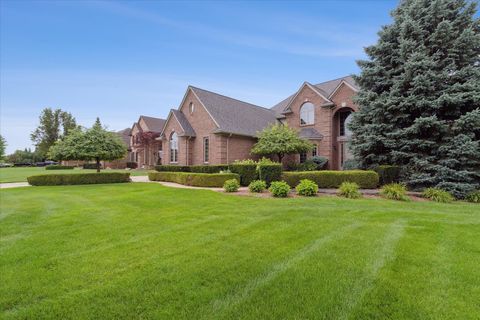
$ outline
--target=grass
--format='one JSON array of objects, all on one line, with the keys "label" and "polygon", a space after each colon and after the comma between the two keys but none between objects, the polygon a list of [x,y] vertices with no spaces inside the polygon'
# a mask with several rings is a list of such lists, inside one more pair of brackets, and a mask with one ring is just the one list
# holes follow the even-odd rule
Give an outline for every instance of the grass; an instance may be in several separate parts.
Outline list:
[{"label": "grass", "polygon": [[0,238],[0,319],[62,318],[68,319],[390,319],[479,319],[480,311],[480,205],[465,203],[402,202],[379,199],[352,200],[333,197],[276,199],[233,196],[205,190],[172,189],[156,184],[134,184],[20,188],[1,191]]},{"label": "grass", "polygon": [[[43,174],[54,174],[77,173],[96,172],[96,169],[86,169],[76,168],[72,170],[47,170],[43,167],[13,167],[9,168],[0,168],[0,183],[21,182],[26,182],[28,176]],[[130,170],[131,176],[140,176],[147,175],[148,170],[139,169],[134,170]],[[125,172],[125,170],[119,169],[118,170],[112,169],[107,172]],[[101,170],[102,172],[108,170]]]}]

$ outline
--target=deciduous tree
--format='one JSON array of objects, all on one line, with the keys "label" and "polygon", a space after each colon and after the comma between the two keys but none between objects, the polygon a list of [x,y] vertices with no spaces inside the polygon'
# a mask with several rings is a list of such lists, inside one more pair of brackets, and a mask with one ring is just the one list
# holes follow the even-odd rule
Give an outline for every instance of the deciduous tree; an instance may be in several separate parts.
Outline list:
[{"label": "deciduous tree", "polygon": [[259,139],[252,149],[252,154],[265,155],[275,155],[278,157],[278,161],[281,162],[284,156],[289,154],[293,154],[311,151],[314,146],[308,141],[299,137],[297,132],[287,125],[282,125],[276,124],[268,127],[258,134]]}]

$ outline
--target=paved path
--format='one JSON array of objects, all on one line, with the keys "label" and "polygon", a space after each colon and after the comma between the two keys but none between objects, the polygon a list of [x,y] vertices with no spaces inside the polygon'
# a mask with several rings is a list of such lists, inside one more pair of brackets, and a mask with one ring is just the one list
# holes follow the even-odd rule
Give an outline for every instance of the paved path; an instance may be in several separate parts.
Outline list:
[{"label": "paved path", "polygon": [[0,189],[12,188],[23,187],[27,187],[31,186],[27,183],[29,182],[15,182],[13,183],[0,183]]}]

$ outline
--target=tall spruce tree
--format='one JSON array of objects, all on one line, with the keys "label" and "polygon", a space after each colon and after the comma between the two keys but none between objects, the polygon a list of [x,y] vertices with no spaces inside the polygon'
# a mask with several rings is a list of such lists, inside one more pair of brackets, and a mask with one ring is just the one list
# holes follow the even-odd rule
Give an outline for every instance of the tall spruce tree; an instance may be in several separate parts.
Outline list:
[{"label": "tall spruce tree", "polygon": [[365,49],[369,59],[357,62],[362,71],[355,79],[361,88],[356,99],[360,109],[355,115],[350,126],[353,133],[351,148],[356,159],[366,168],[382,164],[391,164],[403,166],[403,180],[413,188],[434,186],[447,190],[460,198],[473,189],[480,187],[480,19],[476,17],[476,3],[460,0],[403,0],[392,13],[393,23],[381,29],[377,43]]}]

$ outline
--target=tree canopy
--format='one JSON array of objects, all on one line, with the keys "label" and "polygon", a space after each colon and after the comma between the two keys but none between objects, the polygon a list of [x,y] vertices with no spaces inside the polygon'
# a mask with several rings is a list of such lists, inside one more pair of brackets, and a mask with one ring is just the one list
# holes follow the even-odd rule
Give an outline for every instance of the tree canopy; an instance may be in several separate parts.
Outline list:
[{"label": "tree canopy", "polygon": [[60,109],[45,108],[43,109],[39,118],[39,125],[31,134],[31,139],[36,147],[36,153],[42,157],[46,157],[48,150],[57,140],[62,139],[67,136],[70,131],[76,129],[77,125],[74,117],[69,113]]},{"label": "tree canopy", "polygon": [[58,140],[49,150],[49,154],[52,159],[61,160],[95,160],[97,164],[97,171],[100,172],[100,160],[115,160],[124,157],[127,152],[127,148],[122,140],[115,133],[107,131],[101,124],[99,118],[90,129],[84,130],[80,128],[75,129],[71,132],[62,140]]},{"label": "tree canopy", "polygon": [[353,134],[351,149],[356,159],[365,169],[382,164],[402,165],[405,182],[414,188],[435,186],[449,191],[460,197],[480,186],[480,19],[475,18],[476,3],[459,0],[404,0],[392,13],[393,23],[382,28],[377,44],[365,48],[369,59],[357,62],[362,72],[355,79],[361,88],[355,100],[361,110],[354,115],[350,128]]},{"label": "tree canopy", "polygon": [[313,145],[307,140],[300,138],[295,130],[287,125],[274,124],[261,131],[258,136],[259,140],[253,147],[251,153],[259,155],[275,155],[278,157],[278,161],[281,162],[284,156],[289,154],[293,154],[311,151],[313,149]]}]

